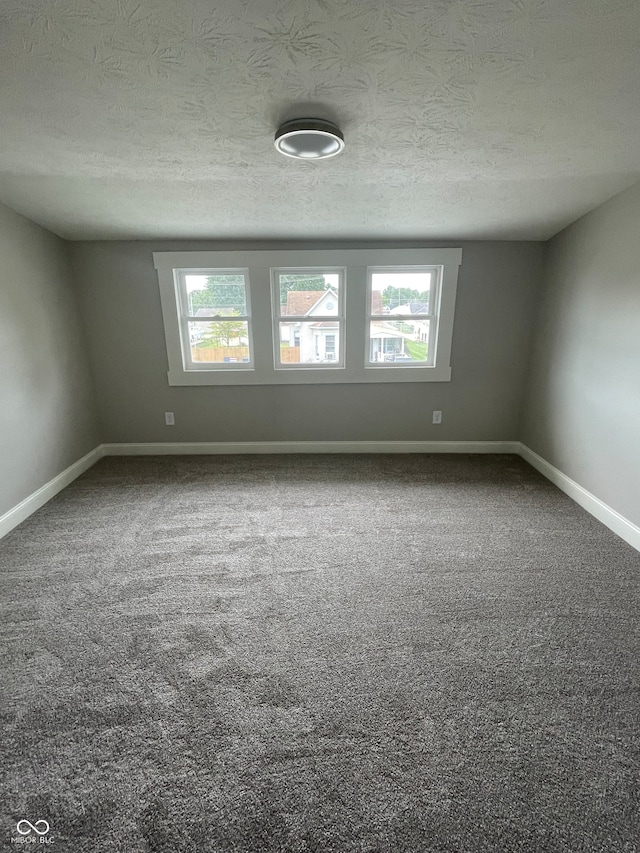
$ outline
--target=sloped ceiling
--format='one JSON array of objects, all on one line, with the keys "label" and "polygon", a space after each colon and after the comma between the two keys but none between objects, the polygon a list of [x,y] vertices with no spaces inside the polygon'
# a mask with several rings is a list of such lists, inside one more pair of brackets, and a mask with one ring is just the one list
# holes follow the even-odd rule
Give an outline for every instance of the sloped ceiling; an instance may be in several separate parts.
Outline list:
[{"label": "sloped ceiling", "polygon": [[[636,0],[187,0],[0,0],[0,201],[69,239],[204,238],[545,239],[640,177],[640,3]],[[341,125],[348,146],[340,157],[317,163],[291,161],[275,152],[272,135],[281,121],[306,114],[331,119]]]}]

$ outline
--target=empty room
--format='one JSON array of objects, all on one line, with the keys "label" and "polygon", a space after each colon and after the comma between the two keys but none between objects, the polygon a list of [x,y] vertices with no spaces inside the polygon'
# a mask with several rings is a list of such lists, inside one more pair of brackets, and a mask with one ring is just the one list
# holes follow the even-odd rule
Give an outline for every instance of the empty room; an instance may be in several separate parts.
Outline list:
[{"label": "empty room", "polygon": [[148,0],[5,0],[0,5],[0,521],[2,693],[0,846],[6,849],[148,853],[630,853],[640,848],[640,6],[636,0]]}]

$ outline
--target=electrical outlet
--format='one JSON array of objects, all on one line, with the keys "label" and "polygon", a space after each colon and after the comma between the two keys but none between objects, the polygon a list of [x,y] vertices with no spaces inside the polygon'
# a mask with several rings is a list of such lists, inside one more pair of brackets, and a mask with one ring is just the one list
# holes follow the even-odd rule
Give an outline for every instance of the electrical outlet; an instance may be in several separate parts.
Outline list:
[{"label": "electrical outlet", "polygon": [[174,413],[172,412],[165,412],[165,424],[168,425],[175,425],[175,420]]},{"label": "electrical outlet", "polygon": [[435,424],[440,424],[442,421],[442,411],[436,410],[433,411],[432,423]]}]

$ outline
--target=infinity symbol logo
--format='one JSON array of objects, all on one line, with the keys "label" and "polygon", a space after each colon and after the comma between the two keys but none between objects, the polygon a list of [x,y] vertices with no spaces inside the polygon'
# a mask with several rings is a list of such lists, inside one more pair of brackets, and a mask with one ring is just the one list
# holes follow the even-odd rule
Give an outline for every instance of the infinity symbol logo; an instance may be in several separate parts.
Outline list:
[{"label": "infinity symbol logo", "polygon": [[36,821],[35,825],[25,819],[19,821],[16,828],[21,835],[26,835],[34,831],[38,835],[42,836],[48,834],[50,829],[49,823],[43,819]]}]

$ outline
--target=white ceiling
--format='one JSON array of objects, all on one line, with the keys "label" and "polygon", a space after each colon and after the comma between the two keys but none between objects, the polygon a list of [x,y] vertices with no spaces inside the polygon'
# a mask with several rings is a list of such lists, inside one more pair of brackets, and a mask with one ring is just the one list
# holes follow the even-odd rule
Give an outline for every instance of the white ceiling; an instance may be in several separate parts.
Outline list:
[{"label": "white ceiling", "polygon": [[[218,238],[544,239],[640,178],[640,1],[629,0],[188,0],[0,0],[0,201],[69,239]],[[315,163],[293,161],[274,152],[273,134],[280,121],[309,114],[339,122],[348,146],[340,157]]]}]

